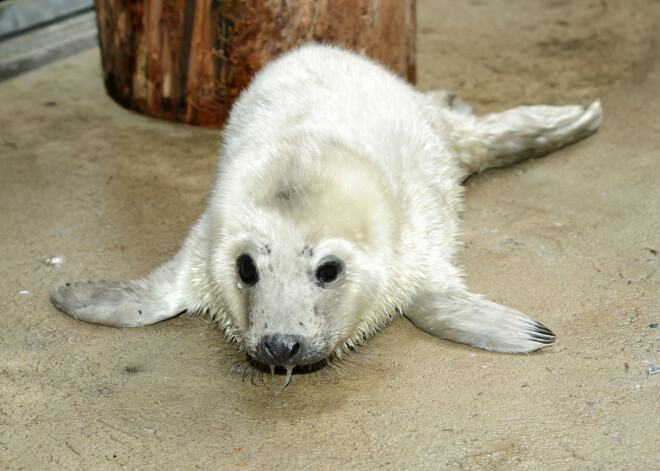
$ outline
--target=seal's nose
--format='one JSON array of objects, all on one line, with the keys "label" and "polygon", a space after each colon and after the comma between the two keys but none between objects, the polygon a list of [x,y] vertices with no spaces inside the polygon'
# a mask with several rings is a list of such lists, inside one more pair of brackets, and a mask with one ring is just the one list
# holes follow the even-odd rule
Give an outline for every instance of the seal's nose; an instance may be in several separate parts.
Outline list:
[{"label": "seal's nose", "polygon": [[288,365],[295,364],[296,360],[300,358],[303,354],[305,349],[305,341],[303,337],[299,335],[295,335],[273,334],[264,336],[260,344],[260,346],[265,358],[269,364],[282,365]]}]

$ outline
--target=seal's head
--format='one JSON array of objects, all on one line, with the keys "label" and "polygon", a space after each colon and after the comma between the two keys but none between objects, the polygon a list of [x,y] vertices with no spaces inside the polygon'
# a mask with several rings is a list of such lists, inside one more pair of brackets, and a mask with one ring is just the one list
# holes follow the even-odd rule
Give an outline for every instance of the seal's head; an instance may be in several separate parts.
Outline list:
[{"label": "seal's head", "polygon": [[[395,306],[388,304],[383,292],[393,275],[393,241],[399,237],[397,216],[399,209],[388,197],[381,180],[367,161],[349,150],[336,145],[309,148],[287,142],[249,159],[241,158],[225,163],[223,182],[235,182],[235,188],[217,188],[212,200],[216,205],[211,216],[211,229],[215,235],[211,238],[212,276],[218,296],[225,301],[226,330],[250,358],[265,365],[282,366],[289,370],[297,365],[312,365],[342,354],[374,333],[394,316]],[[233,165],[251,160],[251,167]]]}]

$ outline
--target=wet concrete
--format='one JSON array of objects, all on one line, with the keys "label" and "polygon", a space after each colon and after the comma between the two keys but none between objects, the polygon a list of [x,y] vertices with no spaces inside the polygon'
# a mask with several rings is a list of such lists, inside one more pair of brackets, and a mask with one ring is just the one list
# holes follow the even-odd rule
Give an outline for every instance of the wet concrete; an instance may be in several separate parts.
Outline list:
[{"label": "wet concrete", "polygon": [[180,318],[143,329],[113,329],[74,321],[51,306],[47,294],[56,285],[71,280],[132,278],[147,273],[173,254],[202,209],[216,161],[218,132],[151,120],[122,109],[105,96],[96,50],[0,84],[0,410],[0,462],[5,469],[209,469],[244,467],[251,469],[446,468],[485,469],[656,469],[660,460],[657,438],[660,434],[660,375],[648,375],[650,363],[660,364],[659,340],[660,280],[657,270],[660,245],[659,66],[656,55],[660,25],[660,4],[651,1],[609,2],[501,2],[472,3],[419,0],[419,87],[452,89],[483,112],[536,101],[557,104],[602,99],[606,117],[599,134],[548,157],[469,179],[461,259],[471,289],[529,314],[550,326],[561,337],[557,346],[537,354],[516,356],[491,353],[431,338],[400,319],[346,362],[316,375],[297,376],[279,396],[271,391],[283,382],[231,373],[237,355],[205,320]]}]

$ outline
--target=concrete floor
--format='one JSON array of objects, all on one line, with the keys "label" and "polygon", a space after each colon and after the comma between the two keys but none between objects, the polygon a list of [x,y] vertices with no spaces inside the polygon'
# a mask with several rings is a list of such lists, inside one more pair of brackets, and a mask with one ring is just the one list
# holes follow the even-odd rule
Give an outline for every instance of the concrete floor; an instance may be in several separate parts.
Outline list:
[{"label": "concrete floor", "polygon": [[514,1],[466,2],[419,0],[419,88],[452,88],[483,112],[525,103],[603,102],[605,122],[597,135],[543,159],[469,179],[461,260],[471,288],[532,315],[552,328],[560,337],[559,345],[536,354],[515,356],[491,353],[432,338],[399,319],[339,369],[314,375],[296,375],[288,388],[275,396],[272,383],[229,372],[236,356],[205,320],[181,318],[139,330],[105,328],[74,321],[48,303],[51,288],[69,280],[122,279],[143,275],[171,256],[202,209],[215,164],[218,132],[155,121],[121,109],[105,96],[97,51],[92,51],[0,84],[0,435],[0,468],[5,469],[289,469],[657,469],[660,464],[660,374],[649,375],[650,363],[660,364],[660,307],[660,278],[657,271],[660,246],[660,61],[660,5],[657,1],[599,2]]}]

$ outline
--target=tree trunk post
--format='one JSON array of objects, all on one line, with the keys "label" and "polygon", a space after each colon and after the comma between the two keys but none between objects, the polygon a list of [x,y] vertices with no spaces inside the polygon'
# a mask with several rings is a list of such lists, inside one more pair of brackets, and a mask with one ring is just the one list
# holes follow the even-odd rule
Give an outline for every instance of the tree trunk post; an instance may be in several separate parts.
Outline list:
[{"label": "tree trunk post", "polygon": [[105,84],[108,94],[122,106],[140,113],[163,119],[211,127],[221,127],[227,118],[231,105],[256,72],[269,61],[296,46],[309,42],[338,44],[372,57],[413,84],[415,80],[415,0],[136,0],[96,0],[97,16]]}]

